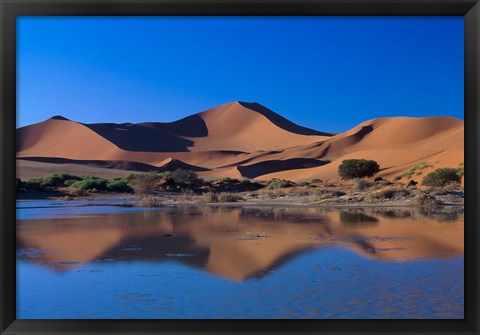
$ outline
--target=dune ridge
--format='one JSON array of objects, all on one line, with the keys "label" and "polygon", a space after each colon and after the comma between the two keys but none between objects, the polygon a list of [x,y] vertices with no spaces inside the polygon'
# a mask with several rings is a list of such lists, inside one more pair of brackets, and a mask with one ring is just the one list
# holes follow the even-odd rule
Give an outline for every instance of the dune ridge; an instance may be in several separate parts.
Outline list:
[{"label": "dune ridge", "polygon": [[293,123],[260,104],[237,101],[219,106],[170,123],[148,122],[135,124],[129,123],[116,124],[110,123],[82,124],[58,115],[39,123],[17,129],[17,158],[53,165],[72,164],[97,166],[102,168],[139,171],[156,170],[162,171],[182,168],[196,171],[201,177],[244,177],[262,179],[281,178],[295,181],[312,179],[333,180],[338,179],[338,167],[344,159],[355,158],[373,159],[378,162],[381,168],[378,176],[391,177],[424,162],[430,165],[424,172],[440,167],[456,167],[464,161],[464,121],[447,116],[427,117],[391,117],[368,120],[345,132],[336,134],[310,129]]}]

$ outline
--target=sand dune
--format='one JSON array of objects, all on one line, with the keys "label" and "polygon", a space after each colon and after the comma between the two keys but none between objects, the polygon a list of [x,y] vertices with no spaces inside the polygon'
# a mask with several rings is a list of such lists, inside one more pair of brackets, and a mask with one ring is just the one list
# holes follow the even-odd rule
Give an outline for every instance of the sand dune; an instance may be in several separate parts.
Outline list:
[{"label": "sand dune", "polygon": [[296,181],[317,178],[328,180],[338,179],[338,167],[344,159],[355,158],[373,159],[381,165],[379,176],[390,178],[424,162],[430,165],[422,174],[438,167],[456,167],[464,161],[464,120],[441,116],[420,118],[402,117],[381,118],[366,121],[348,131],[336,135],[299,126],[257,103],[234,102],[213,108],[171,123],[82,124],[57,116],[39,123],[17,129],[17,158],[47,163],[57,163],[58,171],[66,164],[88,165],[104,168],[141,171],[152,170],[173,170],[179,168],[194,170],[204,177],[244,177],[261,179],[282,178]]}]

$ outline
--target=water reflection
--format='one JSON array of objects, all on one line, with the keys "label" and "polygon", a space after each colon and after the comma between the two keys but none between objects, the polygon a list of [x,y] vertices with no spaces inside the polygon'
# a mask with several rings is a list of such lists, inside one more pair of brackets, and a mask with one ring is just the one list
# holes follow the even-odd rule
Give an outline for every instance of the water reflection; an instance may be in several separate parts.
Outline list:
[{"label": "water reflection", "polygon": [[398,262],[421,258],[443,259],[462,255],[464,250],[463,238],[464,230],[462,210],[452,210],[427,216],[412,209],[367,209],[333,210],[309,208],[214,207],[170,207],[157,210],[118,210],[114,207],[101,211],[96,208],[86,212],[84,207],[77,215],[59,218],[42,216],[38,219],[32,217],[17,221],[17,257],[33,263],[40,264],[56,272],[68,272],[84,264],[95,262],[141,261],[158,262],[174,260],[226,278],[242,281],[254,277],[261,277],[307,250],[337,246],[346,247],[368,258]]}]

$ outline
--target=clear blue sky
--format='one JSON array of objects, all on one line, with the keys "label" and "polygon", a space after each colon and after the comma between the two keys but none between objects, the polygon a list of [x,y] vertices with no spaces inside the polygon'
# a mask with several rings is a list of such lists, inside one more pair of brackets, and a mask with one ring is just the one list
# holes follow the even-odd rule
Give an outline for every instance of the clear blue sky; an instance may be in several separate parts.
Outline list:
[{"label": "clear blue sky", "polygon": [[365,120],[378,117],[448,115],[463,119],[463,17],[99,17],[20,17],[17,22],[17,127],[39,122],[58,114],[79,122],[121,122],[172,121],[230,101],[258,102],[296,123],[322,131],[338,132],[347,130]]}]

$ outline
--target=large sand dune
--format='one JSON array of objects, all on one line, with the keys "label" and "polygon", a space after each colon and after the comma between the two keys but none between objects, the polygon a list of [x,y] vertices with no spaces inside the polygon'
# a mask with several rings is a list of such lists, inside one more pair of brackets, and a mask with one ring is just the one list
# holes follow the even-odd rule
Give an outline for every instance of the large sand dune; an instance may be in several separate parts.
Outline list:
[{"label": "large sand dune", "polygon": [[419,118],[402,117],[380,118],[367,121],[344,133],[332,134],[303,127],[295,124],[257,103],[233,102],[169,123],[84,124],[56,116],[42,122],[17,129],[17,158],[40,162],[60,171],[64,164],[83,166],[88,165],[98,168],[133,171],[188,169],[194,170],[204,177],[244,177],[261,179],[282,178],[296,181],[317,178],[328,180],[338,179],[338,167],[344,159],[355,158],[374,159],[382,167],[379,176],[392,177],[424,162],[430,165],[422,174],[438,167],[456,167],[464,161],[464,121],[444,116]]}]

